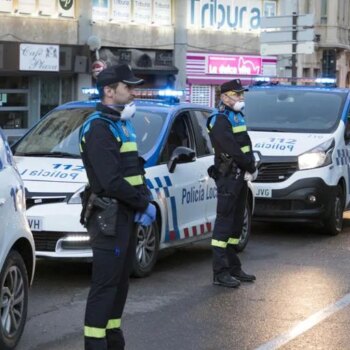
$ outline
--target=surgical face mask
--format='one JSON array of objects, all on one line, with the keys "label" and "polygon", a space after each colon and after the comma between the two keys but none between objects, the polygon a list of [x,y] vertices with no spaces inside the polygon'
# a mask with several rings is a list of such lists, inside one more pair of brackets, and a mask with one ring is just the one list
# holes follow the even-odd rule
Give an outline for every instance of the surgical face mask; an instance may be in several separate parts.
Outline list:
[{"label": "surgical face mask", "polygon": [[130,119],[134,116],[136,111],[136,107],[134,102],[130,102],[128,105],[127,103],[121,113],[121,120],[126,120]]},{"label": "surgical face mask", "polygon": [[243,111],[245,106],[245,102],[243,101],[238,101],[238,103],[237,101],[233,107],[233,110],[237,112],[241,112]]}]

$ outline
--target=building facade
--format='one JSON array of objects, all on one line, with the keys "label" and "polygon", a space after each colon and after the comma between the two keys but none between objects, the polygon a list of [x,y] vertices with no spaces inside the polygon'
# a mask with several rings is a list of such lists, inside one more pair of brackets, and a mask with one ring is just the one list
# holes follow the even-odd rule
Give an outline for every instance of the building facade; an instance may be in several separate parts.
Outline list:
[{"label": "building facade", "polygon": [[45,113],[59,104],[70,100],[87,98],[81,94],[82,87],[92,86],[97,73],[107,65],[119,63],[129,63],[137,74],[145,78],[147,87],[187,89],[187,100],[214,106],[217,102],[218,87],[223,81],[237,77],[248,85],[254,75],[287,76],[291,74],[290,56],[282,55],[269,57],[260,55],[260,21],[263,16],[289,15],[296,10],[300,14],[315,13],[315,52],[308,55],[297,55],[298,76],[317,77],[327,70],[328,76],[335,72],[339,86],[349,86],[350,46],[349,15],[350,0],[233,0],[0,0],[0,125],[11,138],[21,135],[39,120]]}]

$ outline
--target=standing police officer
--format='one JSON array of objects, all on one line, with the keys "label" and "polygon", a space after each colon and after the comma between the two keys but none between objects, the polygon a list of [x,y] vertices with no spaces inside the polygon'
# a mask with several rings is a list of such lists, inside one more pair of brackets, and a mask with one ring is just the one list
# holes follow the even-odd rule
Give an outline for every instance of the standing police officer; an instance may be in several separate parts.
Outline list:
[{"label": "standing police officer", "polygon": [[136,78],[128,65],[120,65],[107,68],[97,76],[97,86],[101,100],[95,111],[81,127],[81,153],[91,190],[83,196],[83,220],[90,235],[93,256],[92,279],[86,307],[84,333],[86,350],[115,350],[124,349],[125,344],[123,334],[120,328],[122,315],[127,296],[129,275],[135,252],[136,236],[134,230],[134,221],[144,225],[150,225],[156,216],[155,206],[151,204],[148,190],[145,184],[143,164],[139,159],[136,142],[136,136],[130,120],[135,112],[133,86],[143,83],[143,79]]},{"label": "standing police officer", "polygon": [[212,237],[214,284],[229,287],[238,287],[241,281],[250,282],[256,279],[254,275],[248,275],[242,270],[240,261],[234,248],[239,242],[242,230],[248,189],[246,180],[254,180],[257,175],[252,147],[242,111],[244,107],[244,90],[239,79],[235,79],[221,85],[221,97],[218,113],[212,115],[208,120],[208,130],[215,152],[214,165],[208,169],[208,174],[215,179],[217,188],[217,214]]}]

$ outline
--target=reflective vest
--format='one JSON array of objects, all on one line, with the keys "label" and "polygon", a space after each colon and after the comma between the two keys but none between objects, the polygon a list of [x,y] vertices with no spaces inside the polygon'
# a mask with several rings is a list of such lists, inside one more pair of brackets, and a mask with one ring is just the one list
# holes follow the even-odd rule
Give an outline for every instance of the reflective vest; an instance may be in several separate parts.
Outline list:
[{"label": "reflective vest", "polygon": [[121,120],[113,121],[105,117],[100,112],[95,112],[89,116],[89,117],[83,124],[80,131],[80,152],[83,153],[83,148],[82,146],[85,142],[85,134],[89,131],[92,121],[98,119],[104,120],[109,124],[109,128],[117,141],[121,145],[120,149],[121,161],[121,168],[124,178],[130,185],[135,186],[144,185],[145,183],[143,174],[145,174],[141,168],[137,147],[135,130],[129,120],[123,121]]},{"label": "reflective vest", "polygon": [[224,114],[227,118],[231,124],[233,133],[237,141],[240,146],[241,151],[244,153],[248,153],[252,150],[249,144],[246,144],[247,138],[247,128],[244,117],[240,112],[236,113],[232,111],[226,109],[216,113],[209,117],[207,124],[208,132],[212,129],[216,121],[216,119],[220,114]]}]

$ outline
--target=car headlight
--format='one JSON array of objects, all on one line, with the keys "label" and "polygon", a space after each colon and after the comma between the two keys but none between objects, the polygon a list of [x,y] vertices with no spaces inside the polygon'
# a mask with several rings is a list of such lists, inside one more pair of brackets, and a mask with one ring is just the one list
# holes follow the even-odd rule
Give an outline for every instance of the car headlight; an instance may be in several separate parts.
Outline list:
[{"label": "car headlight", "polygon": [[84,191],[85,187],[85,185],[80,188],[68,199],[67,203],[70,204],[82,204],[81,199],[81,198],[80,194]]},{"label": "car headlight", "polygon": [[328,165],[332,163],[332,153],[334,149],[335,143],[334,139],[332,138],[311,150],[303,154],[298,157],[298,165],[300,170],[311,169],[321,167]]}]

